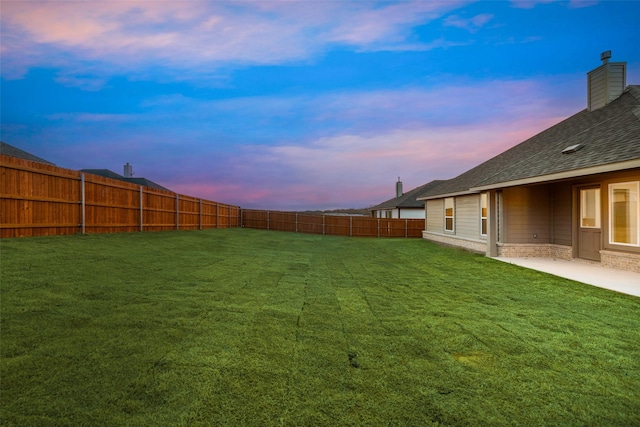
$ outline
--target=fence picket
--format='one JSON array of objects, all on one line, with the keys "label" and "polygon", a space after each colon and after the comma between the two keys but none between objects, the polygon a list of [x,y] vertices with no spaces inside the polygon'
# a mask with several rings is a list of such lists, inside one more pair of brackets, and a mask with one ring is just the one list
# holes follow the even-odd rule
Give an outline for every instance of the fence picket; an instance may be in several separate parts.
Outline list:
[{"label": "fence picket", "polygon": [[[297,232],[301,233],[363,237],[393,237],[416,238],[422,237],[422,232],[424,225],[424,219],[384,219],[361,216],[341,216],[302,214],[295,212],[279,212],[275,211],[242,209],[241,227],[268,230]],[[383,221],[386,232],[382,233]]]},{"label": "fence picket", "polygon": [[401,237],[403,225],[405,238],[423,237],[424,219],[385,219],[357,216],[345,216],[315,215],[305,213],[251,210],[154,189],[112,179],[3,155],[0,155],[0,238],[26,236],[55,235],[82,233],[99,233],[240,227],[328,235],[384,237]]},{"label": "fence picket", "polygon": [[[236,219],[232,221],[230,216],[239,212],[238,207],[206,201],[208,206],[216,205],[216,212],[212,214],[210,208],[204,213],[203,201],[171,192],[153,189],[117,180],[0,154],[0,238],[12,237],[73,234],[78,233],[101,233],[143,231],[240,226],[241,222]],[[219,223],[219,209],[226,206],[227,217],[224,225]]]}]

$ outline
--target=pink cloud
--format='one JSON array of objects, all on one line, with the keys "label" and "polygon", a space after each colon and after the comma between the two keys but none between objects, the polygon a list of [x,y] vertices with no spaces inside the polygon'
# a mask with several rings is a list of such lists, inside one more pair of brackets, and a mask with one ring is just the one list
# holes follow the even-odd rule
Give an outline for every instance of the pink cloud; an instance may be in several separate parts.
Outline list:
[{"label": "pink cloud", "polygon": [[276,115],[303,109],[304,114],[332,122],[342,117],[352,125],[351,130],[322,135],[310,141],[300,140],[294,143],[283,140],[272,145],[242,145],[230,153],[214,156],[216,163],[208,164],[202,148],[194,149],[199,158],[184,158],[183,162],[190,165],[192,172],[186,173],[168,169],[160,182],[176,191],[243,206],[286,210],[339,207],[364,207],[381,202],[393,196],[393,184],[399,175],[408,190],[435,179],[449,179],[551,126],[582,108],[550,97],[557,92],[549,82],[521,81],[492,81],[481,84],[444,86],[430,90],[415,88],[393,91],[350,92],[320,95],[314,98],[251,98],[226,101],[193,103],[188,99],[171,100],[186,104],[189,111],[205,111],[212,115],[219,115],[226,110],[241,111],[249,117],[262,117],[263,108]]},{"label": "pink cloud", "polygon": [[[404,177],[406,189],[421,185],[433,179],[449,179],[535,134],[558,121],[554,116],[543,119],[522,120],[508,123],[497,122],[489,125],[408,131],[399,130],[371,137],[348,135],[320,139],[308,146],[247,147],[247,155],[241,155],[239,160],[244,166],[235,177],[244,180],[244,187],[255,188],[250,194],[242,194],[238,203],[248,203],[254,206],[267,206],[273,209],[291,209],[292,205],[284,205],[282,201],[290,201],[297,206],[363,207],[384,201],[392,196],[390,189],[397,176]],[[220,196],[237,200],[237,194],[220,192]],[[269,189],[263,192],[256,191],[257,188]],[[274,176],[272,170],[282,171]]]},{"label": "pink cloud", "polygon": [[353,45],[366,46],[384,39],[393,38],[400,40],[404,38],[404,32],[408,29],[406,24],[417,23],[425,23],[440,17],[451,10],[455,9],[466,3],[459,1],[439,2],[431,1],[427,2],[421,1],[395,3],[379,8],[362,7],[363,3],[354,3],[353,19],[345,20],[339,20],[339,25],[333,29],[330,36],[333,40],[345,42]]},{"label": "pink cloud", "polygon": [[[275,64],[312,58],[322,52],[329,44],[343,43],[367,50],[386,49],[429,49],[444,43],[417,45],[405,41],[411,27],[417,23],[437,18],[459,6],[461,2],[403,2],[379,7],[369,2],[221,2],[189,1],[158,2],[133,0],[83,2],[73,1],[5,2],[2,9],[4,75],[15,77],[25,73],[29,67],[45,64],[65,69],[76,59],[111,65],[102,68],[105,73],[131,71],[152,65],[168,66],[183,73],[209,73],[226,63]],[[68,84],[82,86],[81,82],[69,80]]]}]

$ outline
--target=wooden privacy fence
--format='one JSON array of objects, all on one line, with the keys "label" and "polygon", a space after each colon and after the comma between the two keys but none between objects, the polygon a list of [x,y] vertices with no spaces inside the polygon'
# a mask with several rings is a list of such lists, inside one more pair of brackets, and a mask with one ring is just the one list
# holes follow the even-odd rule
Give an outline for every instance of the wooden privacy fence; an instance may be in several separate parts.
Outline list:
[{"label": "wooden privacy fence", "polygon": [[0,155],[0,237],[55,235],[83,233],[104,233],[142,231],[181,230],[240,227],[240,207],[233,206],[146,187],[113,179],[4,155]]},{"label": "wooden privacy fence", "polygon": [[290,212],[242,209],[242,227],[250,228],[316,234],[361,237],[388,237],[421,238],[425,223],[424,219],[388,219],[358,216],[321,215]]}]

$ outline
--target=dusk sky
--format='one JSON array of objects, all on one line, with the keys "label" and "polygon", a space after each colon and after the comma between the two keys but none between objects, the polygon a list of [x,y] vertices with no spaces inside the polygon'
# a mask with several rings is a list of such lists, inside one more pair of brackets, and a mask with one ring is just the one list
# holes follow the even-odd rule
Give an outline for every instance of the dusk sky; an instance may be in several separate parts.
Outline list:
[{"label": "dusk sky", "polygon": [[454,177],[587,107],[586,73],[600,65],[600,52],[612,50],[612,61],[627,61],[627,84],[640,84],[640,1],[492,1],[416,1],[388,2],[356,1],[60,1],[1,1],[1,140],[68,169],[103,168],[122,174],[125,162],[133,165],[134,176],[148,178],[178,193],[251,208],[293,210],[369,207],[393,197],[398,176],[406,191],[430,181]]}]

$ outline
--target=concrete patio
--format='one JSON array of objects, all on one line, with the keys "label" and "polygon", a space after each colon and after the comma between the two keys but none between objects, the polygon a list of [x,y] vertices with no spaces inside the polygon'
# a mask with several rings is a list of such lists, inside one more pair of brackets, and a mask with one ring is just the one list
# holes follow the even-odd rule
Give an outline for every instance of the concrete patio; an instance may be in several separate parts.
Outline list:
[{"label": "concrete patio", "polygon": [[597,264],[578,260],[570,261],[558,259],[540,258],[518,258],[496,257],[494,259],[505,262],[566,278],[587,284],[635,296],[640,297],[640,273],[619,270],[602,266]]}]

